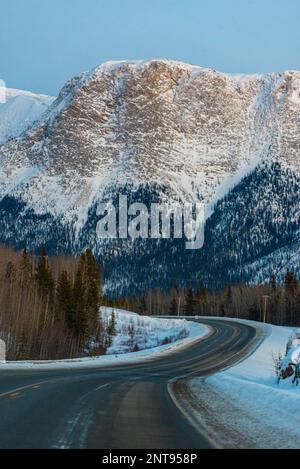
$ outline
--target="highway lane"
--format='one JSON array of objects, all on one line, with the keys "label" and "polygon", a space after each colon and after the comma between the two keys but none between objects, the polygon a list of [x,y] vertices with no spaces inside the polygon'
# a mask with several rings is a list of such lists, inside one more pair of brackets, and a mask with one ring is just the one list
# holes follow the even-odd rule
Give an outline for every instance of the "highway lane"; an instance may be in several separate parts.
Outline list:
[{"label": "highway lane", "polygon": [[208,448],[212,446],[207,437],[196,430],[174,404],[168,392],[168,383],[175,378],[194,376],[207,376],[235,363],[244,356],[258,339],[254,328],[242,323],[204,318],[199,321],[211,326],[211,334],[188,348],[144,363],[123,365],[110,365],[104,368],[92,369],[0,371],[0,448],[151,448]]}]

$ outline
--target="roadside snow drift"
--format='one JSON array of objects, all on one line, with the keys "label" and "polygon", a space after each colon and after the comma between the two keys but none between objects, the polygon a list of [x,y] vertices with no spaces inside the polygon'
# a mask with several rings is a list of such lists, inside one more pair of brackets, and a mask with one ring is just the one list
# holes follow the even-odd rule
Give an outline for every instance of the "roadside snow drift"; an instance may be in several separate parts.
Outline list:
[{"label": "roadside snow drift", "polygon": [[291,378],[277,383],[274,360],[279,354],[285,355],[287,343],[291,334],[291,328],[268,325],[262,325],[252,322],[257,327],[266,327],[268,336],[251,356],[239,364],[225,371],[210,377],[205,381],[198,379],[193,379],[190,383],[190,388],[194,396],[206,407],[208,412],[212,417],[205,422],[216,443],[223,447],[252,448],[300,448],[300,387],[293,386]]},{"label": "roadside snow drift", "polygon": [[164,319],[138,315],[138,314],[114,308],[101,307],[101,318],[103,325],[107,327],[109,320],[110,322],[113,311],[115,315],[115,335],[112,339],[112,344],[107,350],[107,354],[117,354],[148,349],[174,342],[178,340],[186,338],[190,336],[190,322],[180,319]]}]

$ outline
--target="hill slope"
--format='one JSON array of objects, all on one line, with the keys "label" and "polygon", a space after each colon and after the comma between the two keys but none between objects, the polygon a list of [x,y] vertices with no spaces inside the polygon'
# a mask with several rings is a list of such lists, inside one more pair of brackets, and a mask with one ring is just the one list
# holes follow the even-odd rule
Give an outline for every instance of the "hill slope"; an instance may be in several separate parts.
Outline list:
[{"label": "hill slope", "polygon": [[[107,291],[113,294],[134,292],[159,285],[166,288],[174,282],[202,282],[211,287],[231,281],[267,277],[271,268],[279,271],[277,263],[282,249],[289,250],[292,243],[297,253],[298,233],[298,206],[300,129],[300,72],[288,72],[263,75],[236,76],[174,61],[155,60],[147,62],[108,62],[71,80],[64,86],[58,97],[34,125],[20,136],[0,146],[0,240],[33,249],[45,246],[52,252],[78,252],[89,245],[105,264]],[[106,199],[116,202],[120,193],[129,195],[130,201],[155,202],[203,202],[206,206],[208,219],[204,249],[189,253],[181,240],[102,240],[96,234],[97,203]],[[267,267],[262,264],[269,255]]]}]

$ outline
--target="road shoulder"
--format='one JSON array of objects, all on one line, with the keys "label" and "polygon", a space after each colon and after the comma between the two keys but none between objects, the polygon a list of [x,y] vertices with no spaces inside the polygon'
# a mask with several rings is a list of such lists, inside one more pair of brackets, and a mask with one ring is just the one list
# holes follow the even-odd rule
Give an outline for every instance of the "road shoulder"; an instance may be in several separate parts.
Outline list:
[{"label": "road shoulder", "polygon": [[[169,384],[168,389],[173,401],[198,432],[206,435],[214,448],[252,448],[257,447],[257,440],[258,436],[254,435],[250,432],[242,432],[242,425],[235,425],[236,421],[240,422],[247,421],[250,427],[254,429],[259,427],[259,422],[245,411],[236,405],[234,400],[224,393],[210,382],[210,377],[201,378],[199,377],[188,378],[173,379]],[[230,369],[247,360],[255,353],[270,334],[270,328],[266,325],[258,324],[251,321],[241,321],[255,328],[256,332],[255,337],[245,348],[241,350],[234,364],[226,367],[226,370]],[[221,373],[217,373],[214,377],[224,374],[224,369]],[[222,322],[227,320],[222,318]],[[228,319],[230,321],[240,321]]]}]

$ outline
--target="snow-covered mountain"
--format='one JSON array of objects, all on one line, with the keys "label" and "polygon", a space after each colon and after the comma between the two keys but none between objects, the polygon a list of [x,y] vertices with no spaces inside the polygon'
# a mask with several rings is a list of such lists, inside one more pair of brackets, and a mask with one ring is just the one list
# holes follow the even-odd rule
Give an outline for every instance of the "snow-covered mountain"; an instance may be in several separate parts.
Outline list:
[{"label": "snow-covered mountain", "polygon": [[54,98],[44,95],[36,94],[16,89],[5,88],[5,102],[0,102],[0,144],[5,143],[8,139],[18,137],[32,125],[35,121],[39,120],[42,115],[54,100]]},{"label": "snow-covered mountain", "polygon": [[[39,120],[24,133],[0,146],[0,236],[3,241],[35,248],[45,245],[52,251],[79,251],[89,244],[106,263],[108,290],[119,289],[125,291],[135,286],[142,288],[175,282],[171,278],[194,279],[208,284],[213,283],[214,274],[210,259],[228,259],[217,269],[224,282],[245,277],[244,264],[250,265],[258,261],[267,254],[290,243],[286,239],[281,217],[288,214],[277,191],[276,180],[293,180],[296,188],[291,192],[297,194],[300,165],[300,72],[292,71],[262,75],[228,75],[209,69],[173,61],[153,60],[146,62],[109,62],[70,80]],[[132,201],[202,201],[216,209],[208,223],[207,230],[218,229],[218,236],[225,236],[227,243],[219,243],[208,230],[206,238],[211,241],[200,252],[186,253],[181,242],[158,241],[108,242],[98,239],[95,231],[97,202],[117,197],[120,192],[129,193]],[[282,239],[272,248],[273,225],[270,218],[282,229]],[[298,206],[293,211],[292,227],[296,234],[298,223]],[[264,213],[257,209],[262,204],[268,211],[268,223],[263,221]],[[137,275],[130,269],[129,276],[128,263],[135,264]],[[288,192],[286,200],[292,205],[296,202]],[[179,252],[175,263],[171,261],[174,251]],[[251,181],[251,176],[256,183],[247,188],[246,181]],[[267,181],[269,190],[265,193],[263,184]],[[145,265],[145,281],[140,280]],[[297,236],[293,233],[293,243],[297,243]],[[235,238],[238,231],[241,241]],[[149,264],[154,272],[149,274]]]}]

